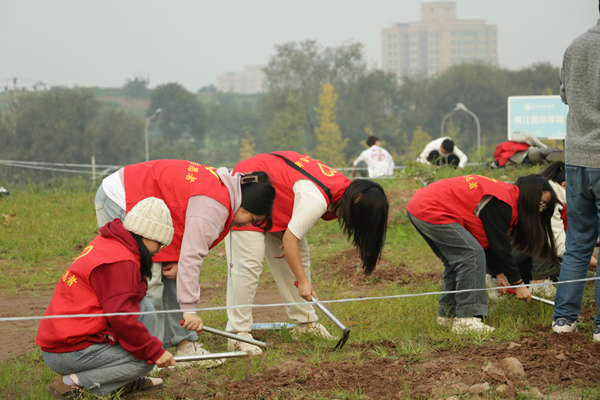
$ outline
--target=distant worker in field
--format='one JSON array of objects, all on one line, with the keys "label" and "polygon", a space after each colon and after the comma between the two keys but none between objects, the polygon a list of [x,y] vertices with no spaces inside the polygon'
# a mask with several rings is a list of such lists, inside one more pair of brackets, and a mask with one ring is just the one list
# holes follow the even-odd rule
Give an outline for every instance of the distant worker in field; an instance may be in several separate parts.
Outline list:
[{"label": "distant worker in field", "polygon": [[[44,361],[53,372],[60,374],[46,389],[57,399],[83,399],[85,388],[98,397],[110,396],[119,390],[123,396],[133,391],[160,388],[163,383],[162,379],[143,376],[152,370],[154,366],[163,367],[175,366],[175,357],[163,348],[162,339],[156,337],[156,314],[150,301],[146,296],[153,258],[163,247],[171,244],[174,231],[170,210],[161,199],[150,197],[137,202],[123,221],[115,219],[100,227],[100,234],[88,245],[60,278],[44,316],[91,314],[97,317],[57,318],[41,319],[36,341],[41,348]],[[128,315],[102,315],[119,313]]]},{"label": "distant worker in field", "polygon": [[366,143],[369,148],[363,151],[353,163],[352,177],[355,177],[356,173],[356,168],[359,163],[363,162],[367,165],[368,175],[369,178],[374,178],[393,175],[395,166],[393,159],[389,152],[381,147],[379,137],[371,135],[367,140]]},{"label": "distant worker in field", "polygon": [[439,165],[449,165],[460,168],[464,168],[468,160],[467,156],[457,147],[450,137],[443,137],[432,141],[428,144],[417,159],[418,162],[426,164]]},{"label": "distant worker in field", "polygon": [[[440,295],[437,321],[440,325],[450,327],[454,333],[490,333],[495,329],[484,323],[488,313],[486,290],[481,290],[486,287],[486,268],[501,286],[515,286],[518,299],[529,302],[532,295],[523,281],[522,272],[511,255],[513,247],[525,254],[553,262],[556,258],[551,222],[557,198],[548,181],[542,175],[534,174],[518,178],[514,185],[482,176],[470,175],[440,180],[416,191],[407,206],[407,217],[444,265],[442,292],[449,292]],[[500,293],[506,293],[507,289],[499,288]]]}]

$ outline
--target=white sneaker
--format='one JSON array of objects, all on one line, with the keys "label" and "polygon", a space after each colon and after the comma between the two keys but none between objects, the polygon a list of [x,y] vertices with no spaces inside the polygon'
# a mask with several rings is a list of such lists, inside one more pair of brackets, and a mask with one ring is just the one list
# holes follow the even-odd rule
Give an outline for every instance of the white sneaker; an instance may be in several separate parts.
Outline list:
[{"label": "white sneaker", "polygon": [[[244,351],[249,352],[253,355],[261,355],[263,352],[261,348],[252,344],[232,339],[228,339],[228,351]],[[248,332],[238,332],[237,335],[249,339],[253,339],[253,336]]]},{"label": "white sneaker", "polygon": [[533,281],[530,283],[544,283],[540,285],[530,286],[530,290],[531,294],[542,297],[547,298],[553,299],[556,293],[556,286],[551,283],[553,282],[549,279],[541,281]]},{"label": "white sneaker", "polygon": [[596,325],[595,330],[593,336],[593,341],[596,342],[600,342],[600,325]]},{"label": "white sneaker", "polygon": [[455,319],[456,318],[442,317],[438,316],[437,319],[437,324],[443,327],[449,328],[453,326]]},{"label": "white sneaker", "polygon": [[[200,355],[211,354],[210,352],[204,349],[200,343],[196,342],[190,342],[182,346],[178,346],[175,353],[175,356],[181,356]],[[209,360],[205,360],[185,362],[178,362],[176,365],[177,368],[183,368],[191,366],[198,366],[202,368],[212,368],[217,367],[221,365],[225,362],[225,359],[211,359]]]},{"label": "white sneaker", "polygon": [[489,290],[493,288],[498,288],[499,284],[498,286],[497,280],[490,275],[486,273],[486,288],[488,288],[487,293],[489,299],[492,300],[499,300],[501,297],[501,293],[497,290]]},{"label": "white sneaker", "polygon": [[452,327],[452,331],[459,334],[468,333],[491,333],[496,329],[483,323],[481,319],[476,317],[468,317],[466,318],[456,318],[454,322]]},{"label": "white sneaker", "polygon": [[571,323],[567,319],[563,318],[558,318],[557,320],[553,321],[552,326],[552,328],[553,332],[558,333],[565,333],[576,332],[577,330],[577,323],[576,321]]},{"label": "white sneaker", "polygon": [[320,336],[327,339],[331,340],[335,340],[339,339],[330,334],[324,326],[318,323],[314,322],[298,324],[292,329],[291,333],[294,337],[300,334],[305,334],[307,333]]}]

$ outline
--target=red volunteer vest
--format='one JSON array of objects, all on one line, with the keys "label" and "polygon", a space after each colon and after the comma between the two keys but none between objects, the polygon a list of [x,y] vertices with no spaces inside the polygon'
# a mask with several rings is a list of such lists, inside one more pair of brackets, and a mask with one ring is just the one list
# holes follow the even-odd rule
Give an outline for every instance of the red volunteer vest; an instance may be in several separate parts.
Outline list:
[{"label": "red volunteer vest", "polygon": [[163,249],[152,258],[154,262],[173,262],[179,260],[187,208],[189,200],[192,196],[203,195],[212,198],[225,206],[229,211],[229,217],[225,224],[225,228],[218,238],[212,243],[211,248],[218,244],[227,234],[234,218],[229,191],[217,174],[215,168],[184,160],[157,160],[126,166],[124,170],[124,175],[126,198],[126,211],[128,212],[140,201],[148,197],[156,197],[164,200],[170,211],[174,227],[174,234],[171,244]]},{"label": "red volunteer vest", "polygon": [[[91,314],[104,314],[95,292],[88,281],[92,272],[99,265],[129,260],[140,263],[140,257],[129,250],[115,239],[97,236],[82,252],[79,256],[61,277],[56,287],[51,301],[43,316],[58,315]],[[83,341],[88,337],[103,331],[108,327],[107,319],[103,317],[80,317],[76,318],[62,318],[42,319],[40,323],[36,343],[44,348],[58,348],[77,344]]]},{"label": "red volunteer vest", "polygon": [[484,196],[490,195],[508,204],[512,209],[512,213],[510,225],[511,229],[515,226],[518,218],[518,202],[519,190],[517,186],[481,176],[473,175],[469,175],[446,179],[435,182],[422,189],[417,190],[407,205],[407,210],[415,217],[425,222],[433,224],[441,224],[458,223],[474,236],[484,249],[488,249],[490,246],[481,221],[474,213],[477,206]]},{"label": "red volunteer vest", "polygon": [[[248,173],[254,171],[263,171],[267,173],[276,191],[276,195],[273,207],[273,226],[270,232],[285,231],[292,215],[294,200],[293,185],[300,179],[309,179],[308,177],[288,164],[281,157],[270,154],[260,154],[243,161],[235,165],[234,172]],[[323,188],[319,188],[327,203],[328,208],[334,203],[340,200],[351,181],[338,171],[315,159],[292,151],[273,152],[283,156],[324,184],[331,194],[331,200]],[[336,214],[326,213],[321,218],[325,220],[331,220],[337,218]],[[260,231],[260,228],[249,226],[235,229]]]}]

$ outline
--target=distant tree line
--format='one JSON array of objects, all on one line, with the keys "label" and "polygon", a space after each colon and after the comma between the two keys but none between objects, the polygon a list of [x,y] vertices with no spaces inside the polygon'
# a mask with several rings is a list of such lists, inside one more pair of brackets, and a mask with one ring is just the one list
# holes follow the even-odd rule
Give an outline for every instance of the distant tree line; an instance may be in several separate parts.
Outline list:
[{"label": "distant tree line", "polygon": [[[190,159],[213,166],[232,166],[241,159],[257,153],[279,150],[293,150],[319,157],[337,167],[347,166],[364,148],[364,143],[369,134],[377,135],[392,154],[397,164],[413,160],[428,140],[439,137],[441,120],[460,102],[478,117],[481,127],[481,159],[490,159],[496,144],[506,140],[507,96],[552,94],[558,92],[558,68],[544,62],[515,71],[480,63],[456,65],[435,77],[405,76],[399,82],[395,75],[368,67],[362,44],[351,43],[332,48],[323,48],[317,41],[309,41],[280,44],[265,69],[266,92],[258,95],[239,95],[219,92],[208,86],[193,94],[177,83],[161,85],[152,90],[147,89],[149,79],[142,77],[127,80],[123,88],[123,95],[133,99],[145,99],[148,106],[144,113],[137,113],[114,104],[100,101],[92,89],[80,88],[71,89],[59,88],[19,94],[19,99],[0,112],[0,159],[73,163],[89,163],[93,155],[98,164],[123,165],[145,161],[145,132],[147,128],[151,159],[166,158]],[[468,114],[456,112],[446,121],[445,130],[474,161],[477,155],[475,121]],[[161,109],[152,123],[147,119]]]}]

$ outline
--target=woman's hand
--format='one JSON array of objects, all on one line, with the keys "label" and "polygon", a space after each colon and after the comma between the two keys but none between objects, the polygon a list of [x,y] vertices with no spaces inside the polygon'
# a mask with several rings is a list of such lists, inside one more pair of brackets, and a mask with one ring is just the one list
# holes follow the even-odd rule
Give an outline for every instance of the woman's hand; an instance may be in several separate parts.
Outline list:
[{"label": "woman's hand", "polygon": [[316,293],[309,282],[308,281],[304,281],[301,285],[300,283],[297,284],[298,290],[300,297],[301,297],[308,301],[312,301],[312,297],[311,296],[317,297]]},{"label": "woman's hand", "polygon": [[519,300],[522,300],[529,303],[531,300],[531,294],[529,290],[525,285],[522,285],[515,288],[516,294]]},{"label": "woman's hand", "polygon": [[174,280],[178,279],[177,278],[178,264],[177,262],[173,262],[166,265],[167,266],[162,266],[162,275],[169,279]]},{"label": "woman's hand", "polygon": [[162,368],[168,367],[171,366],[175,366],[176,362],[174,357],[169,351],[165,351],[156,361],[155,363],[157,367]]},{"label": "woman's hand", "polygon": [[201,318],[195,313],[187,312],[183,312],[183,318],[181,324],[184,328],[191,331],[195,331],[199,334],[203,331],[203,322]]},{"label": "woman's hand", "polygon": [[506,286],[510,286],[510,285],[507,278],[506,277],[503,273],[499,273],[501,274],[497,274],[496,277],[498,284],[499,288],[497,289],[500,293],[505,294],[509,293],[508,292],[508,289],[503,289],[499,287]]},{"label": "woman's hand", "polygon": [[272,256],[277,259],[279,259],[285,257],[285,253],[284,246],[282,243],[279,247],[282,250],[281,254],[277,255]]}]

